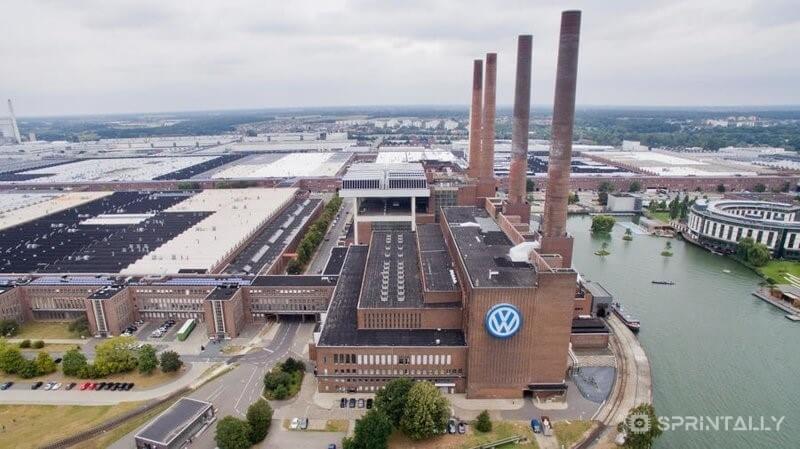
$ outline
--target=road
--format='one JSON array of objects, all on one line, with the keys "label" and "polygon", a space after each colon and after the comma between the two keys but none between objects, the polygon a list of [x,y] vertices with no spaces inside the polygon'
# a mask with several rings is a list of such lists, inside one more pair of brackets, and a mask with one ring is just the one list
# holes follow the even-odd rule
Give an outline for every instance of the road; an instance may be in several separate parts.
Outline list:
[{"label": "road", "polygon": [[[278,362],[294,354],[296,335],[307,335],[306,331],[298,333],[301,326],[313,326],[313,323],[302,323],[298,320],[286,319],[280,323],[274,338],[265,346],[244,355],[231,358],[239,365],[233,371],[206,384],[188,396],[200,400],[212,402],[217,410],[218,419],[228,415],[243,418],[249,405],[259,398],[262,390],[264,374]],[[216,447],[214,440],[214,424],[191,444],[191,449],[212,449]],[[129,449],[134,447],[133,437],[141,429],[136,429],[109,447],[116,449]],[[272,426],[279,426],[280,422],[275,421]]]},{"label": "road", "polygon": [[306,273],[312,275],[321,273],[324,269],[330,255],[332,248],[336,246],[338,240],[344,231],[345,224],[352,219],[352,201],[349,199],[344,199],[341,206],[339,216],[340,216],[335,225],[330,226],[325,238],[308,267]]}]

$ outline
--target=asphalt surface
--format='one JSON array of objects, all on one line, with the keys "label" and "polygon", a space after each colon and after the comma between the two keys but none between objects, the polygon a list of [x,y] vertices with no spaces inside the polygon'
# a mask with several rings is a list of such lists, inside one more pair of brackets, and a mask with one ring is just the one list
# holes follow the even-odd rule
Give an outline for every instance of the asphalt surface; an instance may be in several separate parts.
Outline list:
[{"label": "asphalt surface", "polygon": [[323,240],[318,250],[305,273],[312,275],[321,274],[324,269],[330,255],[332,248],[336,246],[338,240],[344,231],[345,224],[352,219],[352,201],[349,199],[344,199],[339,214],[339,218],[336,223],[330,227],[326,235],[327,240]]},{"label": "asphalt surface", "polygon": [[[300,320],[285,319],[279,323],[273,341],[259,349],[239,357],[227,357],[239,365],[234,370],[204,385],[188,396],[196,399],[212,402],[217,410],[218,419],[228,415],[244,418],[249,405],[260,397],[263,385],[263,375],[278,362],[290,356],[300,357],[290,353],[299,329],[302,324]],[[190,446],[193,449],[216,449],[214,438],[214,424],[196,438]],[[129,449],[134,447],[134,435],[140,430],[138,428],[109,447],[115,449]],[[275,421],[272,426],[280,426],[280,422]]]}]

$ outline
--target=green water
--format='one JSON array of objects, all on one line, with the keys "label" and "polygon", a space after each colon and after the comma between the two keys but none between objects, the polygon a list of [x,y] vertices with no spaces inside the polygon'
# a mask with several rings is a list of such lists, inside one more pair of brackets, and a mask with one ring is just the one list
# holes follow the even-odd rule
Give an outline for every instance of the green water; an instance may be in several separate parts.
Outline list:
[{"label": "green water", "polygon": [[[769,416],[786,416],[780,431],[668,431],[657,442],[656,449],[714,448],[735,449],[764,448],[799,448],[800,442],[800,324],[787,320],[783,312],[751,295],[760,280],[755,274],[731,260],[715,255],[677,239],[672,239],[673,257],[660,256],[667,239],[636,234],[631,242],[621,240],[625,229],[616,225],[609,239],[594,237],[589,232],[591,220],[587,215],[569,218],[568,229],[575,237],[574,266],[586,277],[600,282],[643,323],[639,337],[650,359],[654,384],[654,398],[657,414],[664,416],[766,416],[767,424],[772,423]],[[608,242],[611,255],[601,258],[593,254],[604,240]],[[653,285],[650,280],[673,280],[674,286]]]}]

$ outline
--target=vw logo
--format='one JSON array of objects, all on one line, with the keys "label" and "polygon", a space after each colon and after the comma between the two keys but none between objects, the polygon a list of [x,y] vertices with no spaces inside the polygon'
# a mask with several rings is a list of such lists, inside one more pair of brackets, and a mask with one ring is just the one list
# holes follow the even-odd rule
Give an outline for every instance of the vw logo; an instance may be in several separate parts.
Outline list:
[{"label": "vw logo", "polygon": [[489,334],[497,338],[504,339],[512,336],[519,331],[522,324],[522,317],[518,309],[513,305],[505,303],[501,303],[490,308],[485,317],[485,326]]}]

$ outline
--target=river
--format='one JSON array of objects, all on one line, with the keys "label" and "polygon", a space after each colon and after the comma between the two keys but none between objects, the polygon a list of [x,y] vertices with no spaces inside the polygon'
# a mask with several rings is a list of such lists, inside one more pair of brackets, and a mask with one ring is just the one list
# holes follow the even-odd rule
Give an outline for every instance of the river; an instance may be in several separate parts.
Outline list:
[{"label": "river", "polygon": [[[641,318],[642,328],[639,337],[650,359],[653,376],[656,413],[660,416],[723,417],[716,420],[722,430],[668,430],[657,442],[655,449],[719,448],[731,449],[772,448],[800,448],[800,353],[799,348],[800,324],[787,320],[783,312],[751,295],[760,279],[755,273],[729,259],[714,255],[682,240],[671,238],[673,257],[660,256],[668,239],[639,235],[629,242],[623,241],[624,228],[618,223],[608,238],[592,236],[589,231],[591,218],[587,216],[571,216],[568,221],[568,229],[575,237],[573,265],[586,278],[600,282],[633,314]],[[732,429],[739,416],[758,421],[763,415],[767,426],[776,427],[771,417],[785,417],[779,431],[723,431],[725,419]],[[607,240],[610,256],[600,257],[592,254]],[[653,285],[650,280],[672,280],[675,286]],[[670,418],[672,424],[679,420]]]}]

